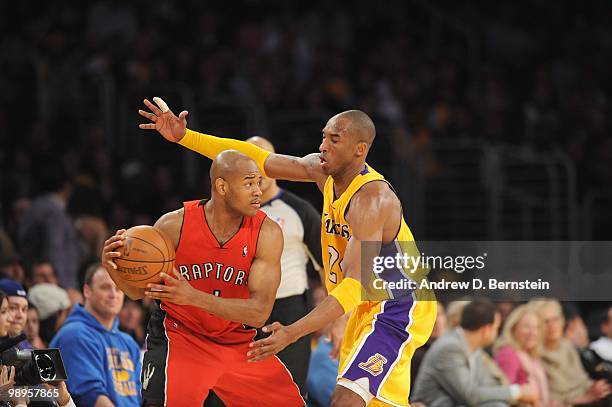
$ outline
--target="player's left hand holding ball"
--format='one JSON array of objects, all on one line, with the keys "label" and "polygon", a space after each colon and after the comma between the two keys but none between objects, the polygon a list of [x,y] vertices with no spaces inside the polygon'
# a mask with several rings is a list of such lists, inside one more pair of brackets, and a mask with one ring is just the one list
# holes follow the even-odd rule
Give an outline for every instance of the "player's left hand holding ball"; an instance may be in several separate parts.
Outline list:
[{"label": "player's left hand holding ball", "polygon": [[298,339],[292,332],[290,326],[285,326],[278,322],[273,323],[263,327],[262,330],[265,333],[271,333],[271,335],[266,338],[250,343],[251,350],[247,352],[248,362],[254,362],[259,361],[276,354]]},{"label": "player's left hand holding ball", "polygon": [[163,278],[165,285],[157,284],[148,284],[145,292],[146,298],[156,299],[171,302],[180,305],[190,305],[193,303],[192,299],[196,290],[186,281],[176,269],[173,270],[174,277],[162,272],[159,276]]}]

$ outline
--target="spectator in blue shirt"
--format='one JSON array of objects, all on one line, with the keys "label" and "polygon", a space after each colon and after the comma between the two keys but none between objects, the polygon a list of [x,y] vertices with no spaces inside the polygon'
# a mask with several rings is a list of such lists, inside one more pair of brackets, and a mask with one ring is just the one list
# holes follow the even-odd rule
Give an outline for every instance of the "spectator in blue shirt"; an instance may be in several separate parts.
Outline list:
[{"label": "spectator in blue shirt", "polygon": [[124,295],[117,287],[106,271],[97,264],[90,267],[85,276],[84,288],[85,306],[77,305],[49,346],[60,348],[68,376],[68,388],[77,405],[87,407],[92,406],[141,406],[140,377],[141,368],[139,347],[130,336],[118,330],[118,315],[123,305]]}]

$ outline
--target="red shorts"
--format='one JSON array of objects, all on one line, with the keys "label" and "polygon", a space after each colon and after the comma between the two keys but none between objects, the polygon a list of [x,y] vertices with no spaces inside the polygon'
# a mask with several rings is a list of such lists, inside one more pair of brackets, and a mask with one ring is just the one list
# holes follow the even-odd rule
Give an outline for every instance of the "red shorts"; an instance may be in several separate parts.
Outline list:
[{"label": "red shorts", "polygon": [[214,391],[227,407],[275,406],[304,406],[304,401],[288,370],[277,357],[272,357],[260,362],[248,363],[247,359],[248,343],[236,345],[221,345],[203,336],[195,334],[176,322],[170,321],[162,310],[156,310],[150,318],[147,340],[147,351],[144,356],[141,379],[142,379],[143,406],[192,406],[201,407],[210,390]]}]

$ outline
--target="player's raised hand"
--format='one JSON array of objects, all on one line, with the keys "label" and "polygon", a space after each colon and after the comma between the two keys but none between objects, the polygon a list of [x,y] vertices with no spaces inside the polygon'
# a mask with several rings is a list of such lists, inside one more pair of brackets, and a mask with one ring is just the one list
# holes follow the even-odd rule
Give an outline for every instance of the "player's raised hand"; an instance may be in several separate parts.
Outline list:
[{"label": "player's raised hand", "polygon": [[190,285],[175,268],[173,271],[174,276],[171,276],[165,273],[160,273],[160,277],[164,280],[164,285],[151,283],[147,284],[147,288],[144,295],[148,298],[161,300],[171,302],[180,305],[192,305],[194,301],[193,299],[197,290]]},{"label": "player's raised hand", "polygon": [[291,332],[290,327],[285,326],[278,322],[262,327],[262,331],[266,333],[271,333],[271,335],[266,338],[253,342],[248,346],[252,349],[247,354],[248,362],[254,362],[259,361],[276,354],[281,351],[286,347],[297,340]]},{"label": "player's raised hand", "polygon": [[144,103],[150,110],[150,112],[142,110],[137,111],[140,115],[150,120],[153,123],[140,124],[138,128],[143,129],[157,130],[166,140],[173,142],[178,142],[184,137],[187,125],[186,118],[189,112],[184,110],[177,116],[171,111],[166,103],[160,97],[153,97],[155,104],[151,103],[148,99],[144,99]]},{"label": "player's raised hand", "polygon": [[115,234],[105,241],[102,251],[101,256],[101,260],[102,266],[108,269],[116,270],[118,266],[114,263],[113,259],[121,256],[120,248],[125,244],[125,235],[126,229],[119,229]]}]

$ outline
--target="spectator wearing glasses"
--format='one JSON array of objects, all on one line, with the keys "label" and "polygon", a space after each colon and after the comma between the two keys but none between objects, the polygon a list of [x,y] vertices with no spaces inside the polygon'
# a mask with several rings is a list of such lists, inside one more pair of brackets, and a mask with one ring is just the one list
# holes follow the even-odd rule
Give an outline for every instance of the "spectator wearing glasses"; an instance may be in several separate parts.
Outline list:
[{"label": "spectator wearing glasses", "polygon": [[610,393],[610,385],[604,380],[592,381],[583,367],[578,353],[572,343],[565,339],[563,334],[564,320],[561,304],[557,301],[548,299],[530,301],[530,304],[535,310],[543,321],[543,339],[542,362],[547,375],[551,398],[573,405],[578,404],[600,405],[605,406]]}]

